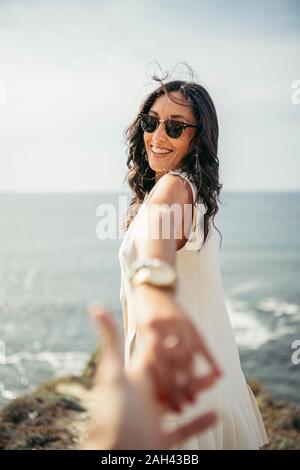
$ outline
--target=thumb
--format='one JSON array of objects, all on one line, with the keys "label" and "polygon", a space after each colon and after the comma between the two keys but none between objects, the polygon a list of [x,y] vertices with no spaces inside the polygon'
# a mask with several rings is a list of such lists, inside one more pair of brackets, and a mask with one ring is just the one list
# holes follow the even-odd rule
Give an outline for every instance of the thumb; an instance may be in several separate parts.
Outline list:
[{"label": "thumb", "polygon": [[112,372],[118,372],[122,366],[123,356],[121,346],[121,340],[118,326],[112,316],[105,307],[94,307],[91,311],[91,316],[96,325],[100,337],[101,355],[99,373],[110,370]]}]

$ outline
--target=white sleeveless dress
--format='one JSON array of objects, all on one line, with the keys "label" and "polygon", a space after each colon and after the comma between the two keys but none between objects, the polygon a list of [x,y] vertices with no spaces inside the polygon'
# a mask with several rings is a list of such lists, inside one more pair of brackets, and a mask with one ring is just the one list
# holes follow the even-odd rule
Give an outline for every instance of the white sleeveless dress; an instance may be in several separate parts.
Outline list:
[{"label": "white sleeveless dress", "polygon": [[[213,387],[199,394],[195,403],[186,406],[181,413],[170,413],[163,418],[162,427],[171,429],[212,409],[218,412],[219,419],[213,427],[203,433],[195,435],[173,449],[188,450],[257,449],[266,444],[268,440],[263,422],[254,396],[246,382],[240,363],[239,355],[226,307],[221,278],[219,255],[219,234],[211,223],[208,237],[203,245],[203,234],[201,220],[205,212],[204,204],[196,201],[196,187],[180,169],[169,173],[176,174],[189,182],[193,192],[194,207],[191,233],[184,247],[176,252],[176,267],[178,279],[177,300],[196,327],[205,339],[210,350],[220,365],[224,375]],[[123,239],[119,252],[121,271],[121,285],[120,298],[123,314],[125,334],[125,347],[124,366],[129,369],[135,354],[142,350],[143,345],[137,331],[132,298],[132,292],[128,277],[130,266],[137,256],[134,241],[134,232],[137,221],[148,203],[162,176],[145,198]],[[199,375],[203,375],[205,363],[200,357],[195,362]]]}]

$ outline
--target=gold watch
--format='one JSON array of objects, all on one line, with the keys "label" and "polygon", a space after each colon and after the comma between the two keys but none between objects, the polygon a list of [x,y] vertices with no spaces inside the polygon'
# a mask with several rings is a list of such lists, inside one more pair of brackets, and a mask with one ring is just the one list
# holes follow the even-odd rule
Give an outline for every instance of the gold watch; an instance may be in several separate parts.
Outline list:
[{"label": "gold watch", "polygon": [[177,277],[175,268],[169,263],[163,260],[156,258],[149,258],[143,260],[134,262],[131,267],[131,271],[130,273],[129,280],[132,286],[134,286],[146,283],[158,287],[165,288],[169,288],[176,289],[176,285]]}]

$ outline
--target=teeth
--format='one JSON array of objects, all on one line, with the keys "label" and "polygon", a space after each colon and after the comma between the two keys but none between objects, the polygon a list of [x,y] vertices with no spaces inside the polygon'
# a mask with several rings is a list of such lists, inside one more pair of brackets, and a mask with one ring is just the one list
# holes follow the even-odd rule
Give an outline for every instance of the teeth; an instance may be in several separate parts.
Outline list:
[{"label": "teeth", "polygon": [[171,151],[171,150],[156,148],[157,147],[152,147],[152,151],[155,153],[163,154],[170,153]]}]

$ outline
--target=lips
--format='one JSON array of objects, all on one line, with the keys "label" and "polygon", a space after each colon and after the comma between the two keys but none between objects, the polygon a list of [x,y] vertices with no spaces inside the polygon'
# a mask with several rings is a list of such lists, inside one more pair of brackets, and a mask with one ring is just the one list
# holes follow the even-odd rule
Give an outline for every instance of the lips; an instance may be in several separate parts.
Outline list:
[{"label": "lips", "polygon": [[151,145],[151,150],[154,155],[159,155],[159,156],[171,154],[172,150],[167,148],[155,146]]}]

